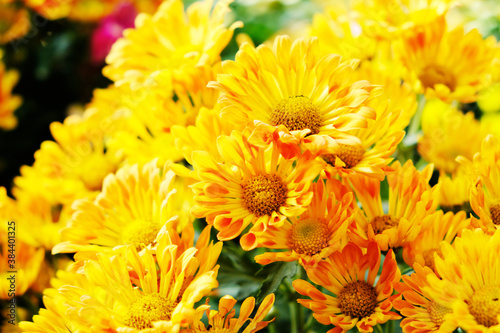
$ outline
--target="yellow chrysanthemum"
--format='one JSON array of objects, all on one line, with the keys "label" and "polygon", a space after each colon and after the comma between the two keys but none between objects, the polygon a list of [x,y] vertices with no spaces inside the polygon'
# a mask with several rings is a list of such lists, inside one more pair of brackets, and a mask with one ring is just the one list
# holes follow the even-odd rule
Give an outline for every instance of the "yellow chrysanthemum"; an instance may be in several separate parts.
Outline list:
[{"label": "yellow chrysanthemum", "polygon": [[454,173],[450,176],[443,172],[441,172],[439,177],[440,189],[440,199],[439,204],[441,209],[446,212],[451,211],[456,213],[463,210],[467,213],[471,213],[471,208],[469,200],[469,189],[470,181],[469,174],[464,170],[465,168],[459,166]]},{"label": "yellow chrysanthemum", "polygon": [[401,326],[404,333],[453,332],[457,327],[449,319],[452,309],[442,305],[437,302],[425,291],[424,287],[429,286],[427,279],[427,275],[436,275],[430,267],[423,267],[416,263],[414,267],[415,271],[411,276],[402,275],[403,283],[399,282],[395,283],[395,288],[401,295],[393,301],[394,308],[398,310],[405,317],[401,322]]},{"label": "yellow chrysanthemum", "polygon": [[491,236],[479,229],[473,230],[464,230],[461,237],[456,239],[453,245],[443,242],[440,249],[443,258],[435,255],[436,272],[442,278],[432,275],[427,276],[428,283],[423,289],[432,298],[442,305],[453,310],[451,316],[454,324],[467,332],[477,333],[482,332],[498,332],[500,328],[500,306],[499,302],[500,294],[500,260],[497,254],[500,250],[500,230],[496,230]]},{"label": "yellow chrysanthemum", "polygon": [[383,251],[401,246],[414,240],[420,232],[425,230],[430,226],[431,216],[436,210],[439,200],[439,184],[431,188],[429,183],[433,170],[432,165],[428,165],[421,171],[417,171],[410,159],[402,167],[398,161],[391,165],[396,171],[386,176],[389,186],[388,212],[384,212],[380,190],[380,181],[361,175],[349,178],[357,198],[363,209],[355,216],[356,228],[352,230],[351,236],[352,240],[365,248],[368,241],[375,240]]},{"label": "yellow chrysanthemum", "polygon": [[256,48],[249,44],[242,45],[234,61],[224,61],[222,73],[217,76],[217,82],[211,82],[210,86],[222,91],[219,100],[222,118],[240,128],[258,121],[275,126],[282,125],[291,132],[309,130],[308,140],[329,138],[343,139],[349,142],[357,140],[342,132],[367,126],[367,118],[375,118],[375,112],[365,104],[372,98],[380,94],[381,88],[366,81],[351,82],[354,69],[358,63],[357,59],[343,62],[339,55],[327,54],[321,49],[317,38],[298,39],[293,43],[288,36],[280,36],[275,40],[273,48],[263,44]]},{"label": "yellow chrysanthemum", "polygon": [[[22,101],[21,97],[16,95],[12,95],[12,91],[19,78],[19,73],[15,70],[6,70],[4,63],[2,61],[3,53],[0,49],[0,129],[14,129],[17,125],[17,119],[14,115],[14,111],[21,105]],[[1,34],[1,27],[0,32]]]},{"label": "yellow chrysanthemum", "polygon": [[118,170],[116,174],[111,174],[105,179],[103,189],[94,201],[87,199],[82,199],[75,202],[74,207],[75,211],[66,228],[61,231],[63,242],[59,244],[53,249],[53,253],[62,253],[84,251],[109,251],[116,246],[131,245],[138,249],[155,244],[156,237],[166,222],[170,220],[185,227],[190,224],[190,221],[176,221],[175,209],[179,209],[171,196],[175,193],[174,184],[174,173],[166,168],[157,168],[157,161],[153,160],[141,168],[136,164],[132,166],[125,166]]},{"label": "yellow chrysanthemum", "polygon": [[213,0],[205,0],[192,4],[185,14],[182,0],[168,0],[162,3],[153,16],[143,13],[139,14],[135,21],[136,29],[129,29],[124,32],[124,37],[118,40],[113,46],[106,60],[109,65],[103,69],[104,74],[118,84],[129,83],[133,85],[143,84],[148,80],[157,81],[155,76],[183,76],[185,68],[189,69],[197,66],[212,65],[220,61],[220,53],[230,40],[235,28],[241,26],[240,22],[235,23],[228,28],[224,27],[224,19],[229,10],[229,1],[219,1],[212,10]]},{"label": "yellow chrysanthemum", "polygon": [[[254,318],[249,318],[253,311],[255,306],[255,300],[252,296],[244,300],[240,308],[240,314],[238,318],[234,318],[235,314],[234,307],[237,301],[231,296],[227,295],[221,298],[219,302],[219,311],[206,309],[206,315],[208,319],[208,327],[201,320],[204,311],[197,311],[196,317],[189,329],[181,331],[184,333],[222,332],[227,333],[254,333],[266,327],[272,321],[264,321],[264,319],[272,308],[275,300],[274,294],[269,294],[262,302],[256,312]],[[241,330],[244,325],[244,330]],[[249,322],[247,326],[247,321]]]},{"label": "yellow chrysanthemum", "polygon": [[454,215],[451,211],[445,214],[441,210],[432,216],[431,227],[427,230],[419,234],[415,240],[404,245],[403,252],[403,258],[408,265],[414,267],[417,263],[422,266],[427,266],[434,270],[434,254],[436,253],[440,256],[439,248],[441,241],[452,243],[456,236],[460,236],[463,229],[468,228],[470,224],[470,219],[466,219],[466,214],[462,211]]},{"label": "yellow chrysanthemum", "polygon": [[446,22],[444,16],[440,16],[432,22],[415,26],[404,31],[400,42],[395,45],[395,50],[403,64],[408,70],[407,81],[411,83],[416,91],[424,93],[429,97],[437,97],[448,103],[455,100],[465,103],[474,102],[477,97],[477,92],[488,84],[491,78],[490,74],[493,62],[498,53],[498,46],[494,36],[484,40],[477,29],[465,33],[462,26],[450,31],[447,30]]},{"label": "yellow chrysanthemum", "polygon": [[[14,40],[21,37],[25,36],[28,32],[31,26],[28,11],[23,8],[19,8],[12,4],[6,3],[0,3],[0,44],[5,44]],[[0,49],[0,60],[2,54]]]},{"label": "yellow chrysanthemum", "polygon": [[329,179],[326,184],[320,179],[317,183],[312,184],[313,200],[304,213],[298,217],[290,217],[280,226],[270,226],[263,232],[254,233],[258,246],[270,249],[278,249],[287,250],[283,252],[268,252],[254,257],[257,263],[265,265],[277,261],[294,261],[298,260],[301,265],[315,266],[321,259],[326,258],[332,253],[341,250],[347,243],[347,228],[352,223],[353,215],[352,207],[354,199],[353,194],[338,181]]},{"label": "yellow chrysanthemum", "polygon": [[482,143],[480,152],[476,153],[472,163],[467,159],[461,156],[457,160],[470,170],[471,179],[470,194],[470,203],[473,210],[481,219],[473,219],[473,226],[481,228],[485,230],[493,231],[497,228],[500,228],[500,142],[498,138],[489,134]]},{"label": "yellow chrysanthemum", "polygon": [[[61,319],[73,326],[79,327],[82,332],[98,331],[121,332],[178,332],[181,327],[186,327],[193,321],[195,313],[194,304],[218,285],[216,278],[218,268],[215,264],[222,248],[222,242],[215,245],[206,243],[198,248],[191,247],[183,249],[174,241],[170,232],[166,231],[159,235],[156,250],[145,249],[138,253],[134,246],[127,246],[124,256],[100,253],[95,260],[87,260],[75,274],[70,284],[62,285],[57,289],[64,299],[65,314]],[[36,324],[23,324],[26,328],[45,325],[38,316]],[[203,304],[201,309],[207,309]]]},{"label": "yellow chrysanthemum", "polygon": [[455,172],[459,164],[456,162],[456,158],[460,155],[471,159],[480,148],[481,142],[486,135],[479,122],[475,120],[472,112],[465,114],[439,100],[432,100],[427,102],[422,115],[422,125],[423,135],[418,143],[418,151],[425,160],[435,164],[436,168],[443,172],[451,173]]},{"label": "yellow chrysanthemum", "polygon": [[368,106],[372,107],[376,112],[376,119],[367,119],[367,127],[347,132],[359,139],[361,143],[347,144],[339,144],[338,152],[334,154],[326,154],[321,157],[330,164],[325,170],[326,177],[331,177],[337,175],[344,177],[359,173],[382,180],[384,179],[386,171],[391,169],[387,166],[392,160],[391,156],[404,136],[404,130],[416,110],[416,96],[408,85],[402,82],[395,69],[389,72],[387,66],[380,62],[365,62],[354,74],[353,81],[365,79],[371,83],[384,85],[384,90],[381,96],[368,102]]},{"label": "yellow chrysanthemum", "polygon": [[384,260],[380,277],[377,280],[377,274],[380,268],[381,255],[376,243],[371,242],[366,254],[358,247],[352,243],[348,244],[342,251],[334,253],[327,259],[321,262],[315,267],[306,267],[308,277],[315,283],[323,287],[335,296],[323,293],[306,281],[298,279],[292,283],[299,294],[311,297],[311,299],[298,299],[299,303],[313,311],[314,318],[324,325],[332,324],[336,327],[327,332],[332,333],[346,332],[355,327],[361,332],[372,332],[375,325],[401,318],[396,312],[391,312],[392,306],[390,298],[393,291],[393,284],[399,281],[401,275],[392,250],[388,252]]},{"label": "yellow chrysanthemum", "polygon": [[[285,158],[281,155],[274,142],[262,147],[253,145],[249,141],[249,132],[243,133],[234,130],[231,136],[220,136],[217,140],[217,147],[225,163],[220,163],[208,153],[203,151],[194,151],[192,157],[193,166],[201,181],[192,186],[195,196],[196,205],[191,212],[197,217],[206,217],[208,223],[214,225],[219,232],[217,237],[221,240],[228,240],[237,237],[250,224],[254,224],[252,231],[264,231],[268,225],[281,226],[287,217],[297,216],[303,213],[312,199],[313,192],[308,189],[323,167],[323,163],[316,161],[312,155],[307,153],[298,158]],[[241,239],[241,243],[244,248],[249,249],[256,246],[254,237],[244,235]]]}]

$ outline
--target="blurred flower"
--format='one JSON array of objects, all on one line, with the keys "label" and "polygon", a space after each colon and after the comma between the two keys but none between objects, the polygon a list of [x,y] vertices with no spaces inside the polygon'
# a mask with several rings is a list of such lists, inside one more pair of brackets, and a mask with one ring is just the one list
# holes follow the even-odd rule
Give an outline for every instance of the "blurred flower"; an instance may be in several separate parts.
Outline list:
[{"label": "blurred flower", "polygon": [[[0,45],[5,44],[14,40],[21,37],[25,36],[29,31],[31,26],[28,11],[23,8],[19,8],[14,5],[8,3],[0,2]],[[2,57],[2,52],[0,49],[0,60]],[[0,67],[0,72],[4,71]],[[1,72],[0,77],[1,79]]]},{"label": "blurred flower", "polygon": [[21,105],[22,101],[21,97],[17,95],[12,95],[12,91],[19,79],[19,73],[15,70],[6,70],[4,63],[2,62],[3,52],[0,48],[0,129],[4,129],[9,130],[15,128],[17,125],[17,119],[14,115],[14,111]]},{"label": "blurred flower", "polygon": [[132,3],[126,2],[122,2],[116,6],[112,13],[100,21],[98,26],[92,35],[91,44],[91,56],[93,61],[98,64],[104,61],[111,48],[111,47],[116,40],[121,37],[124,29],[133,27],[135,18],[137,13]]}]

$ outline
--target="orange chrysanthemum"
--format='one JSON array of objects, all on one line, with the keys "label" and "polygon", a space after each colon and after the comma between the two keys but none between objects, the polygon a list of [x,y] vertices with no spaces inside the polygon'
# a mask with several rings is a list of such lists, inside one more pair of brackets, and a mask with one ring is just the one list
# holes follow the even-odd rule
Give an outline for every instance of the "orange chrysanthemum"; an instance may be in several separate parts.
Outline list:
[{"label": "orange chrysanthemum", "polygon": [[[235,61],[223,61],[223,74],[217,75],[217,82],[211,82],[210,86],[222,91],[219,99],[222,109],[222,117],[236,126],[241,127],[253,124],[256,120],[272,126],[283,125],[289,131],[307,131],[309,141],[317,137],[329,138],[342,139],[348,143],[356,139],[342,133],[348,130],[366,127],[366,119],[375,117],[374,111],[365,105],[369,100],[380,94],[380,87],[372,85],[366,81],[351,82],[352,74],[359,61],[353,60],[343,62],[339,55],[328,54],[321,50],[317,38],[298,39],[293,43],[288,36],[280,36],[275,39],[273,48],[263,44],[256,48],[245,42],[237,53]],[[337,146],[334,142],[330,146]]]},{"label": "orange chrysanthemum", "polygon": [[403,283],[399,282],[395,283],[395,288],[401,295],[393,301],[394,308],[398,310],[405,317],[401,322],[401,326],[404,333],[452,332],[457,328],[450,320],[450,314],[453,310],[436,302],[423,288],[430,285],[427,279],[427,275],[436,275],[430,267],[423,267],[416,263],[414,267],[415,271],[411,276],[402,275]]},{"label": "orange chrysanthemum", "polygon": [[[236,300],[231,296],[227,295],[221,298],[219,302],[219,307],[218,311],[206,309],[206,314],[208,321],[208,328],[201,320],[204,311],[197,311],[196,317],[190,329],[183,330],[182,333],[222,332],[227,333],[254,333],[266,327],[272,321],[264,321],[264,319],[272,308],[274,303],[274,294],[269,294],[262,302],[256,312],[254,318],[249,318],[253,311],[255,306],[255,299],[252,297],[247,298],[241,305],[239,318],[234,318],[235,314],[235,308]],[[244,330],[240,329],[245,326]],[[245,324],[249,321],[248,325]]]},{"label": "orange chrysanthemum", "polygon": [[[191,212],[197,217],[206,217],[208,223],[214,225],[219,232],[218,237],[221,241],[236,238],[249,224],[254,224],[252,231],[265,231],[268,225],[282,226],[287,217],[297,216],[303,213],[312,199],[313,192],[309,190],[311,183],[317,176],[324,164],[315,160],[311,154],[307,153],[298,158],[285,159],[279,152],[274,141],[265,146],[255,146],[249,142],[249,132],[243,133],[234,130],[231,136],[220,136],[217,140],[217,147],[225,163],[220,163],[208,153],[203,151],[195,151],[192,156],[193,166],[201,181],[192,186],[195,196],[196,205]],[[244,235],[241,240],[242,246],[247,249],[255,247],[254,237]]]},{"label": "orange chrysanthemum", "polygon": [[363,209],[356,216],[356,228],[352,230],[351,236],[352,240],[365,248],[368,241],[375,240],[384,252],[389,248],[396,248],[414,240],[420,232],[425,230],[429,227],[432,220],[431,214],[435,212],[439,201],[439,185],[430,188],[429,182],[434,167],[430,164],[421,171],[417,171],[410,159],[402,167],[398,161],[391,165],[396,171],[386,176],[389,184],[389,205],[387,213],[384,212],[380,190],[380,181],[361,175],[349,178],[350,182]]},{"label": "orange chrysanthemum", "polygon": [[320,291],[309,283],[299,279],[294,281],[293,285],[299,294],[311,297],[311,299],[298,299],[298,302],[313,311],[313,316],[321,323],[325,325],[332,324],[336,327],[327,332],[332,333],[346,332],[355,327],[361,332],[372,332],[375,325],[384,323],[390,320],[400,319],[399,315],[392,311],[391,297],[394,283],[399,281],[401,275],[392,250],[388,252],[383,263],[381,275],[377,280],[377,274],[380,268],[381,255],[376,243],[372,242],[369,246],[366,254],[358,247],[352,243],[348,244],[342,251],[334,253],[327,259],[321,262],[315,267],[306,267],[307,275],[314,283],[319,284],[335,296],[328,295]]},{"label": "orange chrysanthemum", "polygon": [[[12,4],[2,2],[0,5],[0,45],[13,41],[26,35],[29,31],[31,26],[30,21],[29,14],[27,10],[23,8],[19,8]],[[2,52],[0,50],[0,60],[2,56]],[[0,93],[4,93],[1,90]],[[1,72],[0,77],[1,79]]]},{"label": "orange chrysanthemum", "polygon": [[[19,73],[15,70],[6,70],[5,66],[2,60],[3,55],[3,51],[0,49],[0,129],[5,129],[9,130],[15,128],[17,125],[17,119],[14,115],[14,111],[21,105],[22,101],[21,97],[16,95],[12,95],[12,91],[19,78]],[[1,45],[1,38],[0,43]]]},{"label": "orange chrysanthemum", "polygon": [[450,31],[447,30],[447,26],[444,16],[439,16],[433,21],[426,24],[419,24],[404,31],[400,41],[395,48],[398,55],[402,62],[408,70],[407,81],[413,84],[416,91],[425,93],[428,97],[437,97],[446,102],[457,100],[464,103],[476,101],[478,91],[489,83],[493,61],[499,52],[496,40],[492,36],[484,40],[478,30],[474,29],[465,34],[462,26]]},{"label": "orange chrysanthemum", "polygon": [[265,265],[277,261],[293,261],[297,260],[303,265],[313,266],[334,252],[341,250],[347,244],[347,229],[352,221],[354,211],[351,206],[355,205],[353,194],[338,181],[331,179],[325,185],[323,179],[312,185],[313,199],[306,211],[299,217],[290,217],[280,226],[268,226],[267,231],[254,233],[258,246],[273,249],[284,249],[286,252],[268,252],[254,257],[257,263]]}]

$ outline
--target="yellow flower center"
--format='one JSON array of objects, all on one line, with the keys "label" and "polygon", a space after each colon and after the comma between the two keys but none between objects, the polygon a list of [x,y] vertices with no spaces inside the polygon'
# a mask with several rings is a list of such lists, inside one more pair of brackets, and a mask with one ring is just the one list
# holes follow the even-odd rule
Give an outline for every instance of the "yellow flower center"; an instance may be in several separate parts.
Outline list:
[{"label": "yellow flower center", "polygon": [[297,130],[310,129],[312,134],[318,134],[322,125],[322,120],[321,115],[317,108],[308,97],[302,96],[295,96],[280,100],[271,116],[271,124],[275,126],[280,125],[286,126],[290,131]]},{"label": "yellow flower center", "polygon": [[493,224],[498,225],[500,225],[500,204],[497,204],[492,206],[491,205],[490,210],[491,218],[493,222]]},{"label": "yellow flower center", "polygon": [[139,220],[135,220],[126,227],[122,234],[122,244],[131,244],[135,246],[137,250],[140,250],[146,246],[153,243],[160,229],[160,224],[151,221]]},{"label": "yellow flower center", "polygon": [[437,84],[442,84],[446,86],[453,92],[456,87],[456,80],[453,74],[443,67],[438,65],[431,65],[424,68],[422,72],[419,76],[419,80],[420,80],[424,88],[433,88]]},{"label": "yellow flower center", "polygon": [[358,144],[351,145],[339,144],[340,148],[340,153],[336,154],[327,154],[322,156],[325,161],[335,167],[335,161],[337,157],[345,163],[345,168],[351,168],[355,166],[362,160],[365,150],[362,145]]},{"label": "yellow flower center", "polygon": [[339,293],[338,298],[339,306],[343,314],[355,318],[364,318],[374,313],[377,303],[377,294],[375,288],[364,281],[355,281],[357,282],[352,282],[345,286]]},{"label": "yellow flower center", "polygon": [[445,314],[453,312],[452,311],[452,310],[437,303],[433,301],[432,301],[428,307],[427,310],[430,316],[432,321],[438,326],[439,326],[443,323]]},{"label": "yellow flower center", "polygon": [[242,185],[243,193],[243,204],[246,209],[258,217],[266,215],[270,215],[274,212],[279,211],[279,208],[285,204],[288,190],[286,185],[279,176],[275,175],[260,174],[252,177]]},{"label": "yellow flower center", "polygon": [[167,321],[171,319],[171,314],[176,305],[163,296],[158,294],[145,294],[139,298],[135,299],[131,304],[125,317],[125,321],[126,325],[139,330],[153,327],[153,323],[157,321]]},{"label": "yellow flower center", "polygon": [[371,222],[372,227],[376,235],[380,234],[384,231],[391,228],[396,227],[398,226],[399,222],[399,218],[393,218],[389,215],[384,215],[382,216],[378,216],[374,218]]},{"label": "yellow flower center", "polygon": [[481,289],[474,292],[474,293],[467,303],[470,312],[474,317],[479,324],[488,327],[494,326],[499,324],[497,317],[500,313],[500,286],[488,286]]},{"label": "yellow flower center", "polygon": [[329,231],[325,221],[314,219],[305,219],[303,220],[299,220],[293,227],[291,233],[291,243],[290,247],[297,253],[312,256],[328,246],[329,236]]}]

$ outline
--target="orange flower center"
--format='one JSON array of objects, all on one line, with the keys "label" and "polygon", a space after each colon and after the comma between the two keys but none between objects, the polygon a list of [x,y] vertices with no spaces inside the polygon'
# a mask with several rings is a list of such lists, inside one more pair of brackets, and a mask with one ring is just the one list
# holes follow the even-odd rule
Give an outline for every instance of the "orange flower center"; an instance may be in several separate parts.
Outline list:
[{"label": "orange flower center", "polygon": [[243,193],[243,204],[246,209],[258,217],[266,215],[270,215],[274,212],[279,211],[279,208],[285,204],[288,190],[286,185],[279,176],[275,175],[259,174],[261,175],[255,175],[242,185]]},{"label": "orange flower center", "polygon": [[153,323],[157,321],[170,320],[172,311],[176,306],[165,297],[158,294],[145,294],[132,302],[125,317],[125,321],[126,325],[139,330],[153,327]]},{"label": "orange flower center", "polygon": [[362,145],[358,144],[351,145],[339,144],[340,148],[340,152],[337,154],[327,154],[322,156],[325,161],[334,167],[335,165],[336,156],[345,163],[345,168],[351,168],[355,166],[362,160],[365,150]]},{"label": "orange flower center", "polygon": [[382,216],[378,216],[373,219],[371,223],[373,229],[375,234],[377,235],[388,229],[395,227],[397,227],[399,223],[399,218],[394,218],[389,215],[384,215]]},{"label": "orange flower center", "polygon": [[360,318],[366,317],[374,313],[377,303],[377,294],[375,288],[364,281],[355,281],[357,282],[352,282],[345,286],[339,293],[338,298],[339,306],[343,314],[351,317]]},{"label": "orange flower center", "polygon": [[432,301],[428,307],[427,310],[433,322],[438,326],[439,326],[443,323],[445,314],[453,312],[452,311],[452,310],[437,303],[433,301]]},{"label": "orange flower center", "polygon": [[434,271],[435,265],[434,253],[437,253],[441,258],[443,257],[440,249],[431,249],[429,250],[428,250],[423,253],[423,257],[425,262],[425,266],[427,266],[433,269]]},{"label": "orange flower center", "polygon": [[122,244],[131,244],[135,246],[138,251],[150,244],[154,242],[158,233],[160,229],[160,224],[150,221],[139,220],[135,220],[130,223],[122,232]]},{"label": "orange flower center", "polygon": [[490,210],[491,218],[493,222],[493,224],[498,225],[500,225],[500,204],[497,204],[492,206],[491,205]]},{"label": "orange flower center", "polygon": [[310,129],[312,134],[318,134],[322,125],[322,120],[321,115],[317,108],[308,97],[302,96],[294,96],[281,100],[277,105],[271,116],[270,122],[273,126],[282,125],[286,126],[290,131],[297,130]]},{"label": "orange flower center", "polygon": [[488,286],[481,289],[474,292],[474,293],[467,303],[470,312],[474,317],[479,324],[488,327],[494,326],[499,324],[497,317],[500,313],[500,286]]},{"label": "orange flower center", "polygon": [[291,233],[291,243],[290,247],[297,253],[312,256],[328,246],[329,236],[330,233],[325,221],[314,219],[305,219],[303,220],[299,220],[293,227]]},{"label": "orange flower center", "polygon": [[453,92],[456,88],[456,80],[453,74],[443,67],[438,65],[431,65],[424,68],[422,72],[419,76],[419,80],[420,80],[424,88],[434,88],[438,84],[442,84],[446,86]]}]

